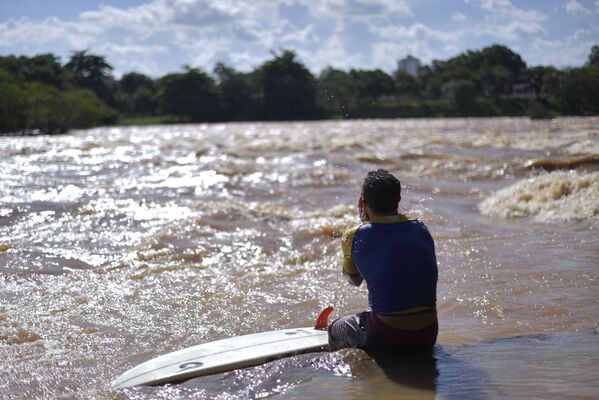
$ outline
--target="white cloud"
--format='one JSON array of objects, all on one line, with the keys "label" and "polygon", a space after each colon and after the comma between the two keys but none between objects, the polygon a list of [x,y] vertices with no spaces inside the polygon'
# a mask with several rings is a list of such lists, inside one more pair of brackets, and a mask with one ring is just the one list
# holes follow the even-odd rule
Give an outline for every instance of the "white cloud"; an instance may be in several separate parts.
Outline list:
[{"label": "white cloud", "polygon": [[461,49],[456,45],[454,44],[447,44],[443,46],[443,50],[446,55],[454,55],[459,53]]},{"label": "white cloud", "polygon": [[280,37],[280,42],[297,42],[302,43],[315,42],[317,38],[314,33],[314,26],[310,24],[303,29],[296,29],[292,28],[289,32]]},{"label": "white cloud", "polygon": [[50,17],[40,21],[33,21],[26,17],[18,19],[12,19],[0,24],[0,46],[6,47],[17,44],[45,44],[56,41],[64,41],[69,45],[76,48],[82,48],[87,46],[94,42],[98,31],[95,26],[88,26],[74,22],[64,22],[55,17]]},{"label": "white cloud", "polygon": [[277,16],[279,2],[263,0],[152,0],[147,3],[126,9],[102,4],[98,9],[82,12],[76,20],[66,21],[53,17],[37,21],[24,18],[0,22],[0,47],[27,48],[32,44],[48,47],[51,42],[72,49],[88,48],[92,51],[106,55],[117,71],[123,70],[122,66],[131,65],[135,57],[150,53],[164,53],[168,51],[163,43],[169,43],[171,48],[185,54],[178,64],[191,63],[209,69],[217,60],[212,58],[218,54],[234,52],[236,47],[242,52],[244,46],[251,45],[263,47],[262,53],[268,55],[268,51],[274,47],[278,38],[295,34],[296,41],[309,40],[309,32],[290,32],[291,28]]},{"label": "white cloud", "polygon": [[409,6],[405,0],[323,0],[319,1],[307,0],[302,0],[303,3],[312,10],[313,15],[326,14],[340,18],[345,18],[350,17],[357,18],[364,17],[381,16],[385,17],[392,16],[411,16],[412,12]]},{"label": "white cloud", "polygon": [[230,62],[238,69],[245,71],[249,71],[257,67],[263,60],[262,55],[256,55],[256,54],[246,50],[246,51],[237,52],[230,54]]},{"label": "white cloud", "polygon": [[475,25],[469,29],[474,35],[487,35],[505,41],[515,42],[522,39],[523,36],[528,36],[547,35],[548,33],[543,23],[549,18],[542,12],[532,9],[523,9],[516,7],[508,0],[480,0],[480,7],[484,14],[484,22]]},{"label": "white cloud", "polygon": [[310,51],[302,49],[298,49],[298,54],[303,60],[310,61],[310,66],[314,69],[318,71],[330,66],[335,68],[344,69],[351,67],[359,67],[364,64],[361,55],[357,53],[348,51],[344,44],[342,36],[343,28],[342,23],[336,26],[335,31],[318,46],[314,51]]},{"label": "white cloud", "polygon": [[461,42],[466,31],[464,30],[448,31],[437,31],[421,23],[415,23],[409,26],[396,25],[383,27],[375,26],[371,26],[371,30],[381,38],[381,41],[373,44],[373,63],[388,70],[393,70],[397,67],[396,62],[399,59],[404,57],[409,54],[415,56],[425,63],[429,62],[433,59],[441,59],[447,56],[455,55],[455,50]]},{"label": "white cloud", "polygon": [[130,8],[119,8],[111,6],[102,6],[97,10],[85,12],[80,15],[80,21],[91,25],[100,26],[103,30],[118,29],[125,29],[146,36],[160,32],[189,31],[208,34],[215,31],[224,36],[231,35],[247,40],[254,40],[262,36],[265,30],[277,27],[277,3],[265,1],[199,0],[152,0],[151,2]]},{"label": "white cloud", "polygon": [[593,13],[576,0],[570,0],[563,5],[563,6],[568,14],[577,14],[590,15]]},{"label": "white cloud", "polygon": [[128,58],[124,60],[120,63],[118,68],[113,71],[118,77],[126,73],[133,71],[151,76],[160,76],[163,72],[154,60],[143,57],[137,58]]},{"label": "white cloud", "polygon": [[591,48],[596,42],[592,30],[578,29],[571,35],[563,40],[553,40],[535,39],[530,54],[532,60],[532,64],[551,65],[559,67],[578,66],[584,63],[586,60]]},{"label": "white cloud", "polygon": [[480,25],[472,28],[472,32],[477,35],[488,35],[506,41],[517,41],[523,37],[521,36],[535,36],[541,34],[547,34],[547,31],[539,24],[531,24],[518,21],[515,21],[505,25]]},{"label": "white cloud", "polygon": [[329,18],[334,25],[334,33],[323,37],[316,33],[312,23],[299,30],[287,20],[279,17],[279,5],[292,4],[292,0],[153,0],[133,7],[120,7],[109,5],[101,5],[96,9],[83,12],[75,21],[65,21],[55,18],[42,21],[21,20],[0,24],[0,46],[12,46],[16,44],[43,43],[50,41],[61,41],[69,48],[88,48],[92,51],[106,55],[117,72],[136,64],[136,59],[150,60],[153,55],[162,54],[162,59],[171,50],[185,54],[178,64],[187,63],[210,70],[215,62],[223,60],[233,62],[237,68],[254,67],[269,56],[269,51],[291,46],[306,59],[312,69],[332,63],[339,67],[350,67],[352,61],[362,61],[353,65],[368,64],[367,49],[361,54],[351,54],[344,44],[344,28],[348,20],[365,20],[408,16],[412,13],[405,0],[326,0],[319,2],[308,0],[297,0],[306,6],[314,19]]},{"label": "white cloud", "polygon": [[454,12],[456,13],[452,14],[451,19],[456,22],[464,22],[468,20],[468,19],[465,14],[458,12]]},{"label": "white cloud", "polygon": [[102,53],[106,53],[126,55],[127,54],[162,54],[168,52],[168,47],[161,45],[149,45],[145,46],[130,44],[123,44],[121,45],[117,44],[107,43],[97,48]]},{"label": "white cloud", "polygon": [[546,15],[539,11],[531,9],[526,10],[515,7],[509,0],[480,0],[481,9],[487,13],[486,17],[489,19],[506,18],[513,21],[519,21],[533,23],[533,22],[538,23],[544,21],[548,18]]},{"label": "white cloud", "polygon": [[[64,57],[69,50],[89,48],[93,52],[105,55],[117,74],[135,69],[155,76],[174,71],[185,63],[210,71],[218,60],[244,71],[251,70],[272,56],[269,51],[290,48],[296,51],[304,63],[315,73],[329,65],[339,68],[373,68],[396,69],[396,60],[410,53],[424,61],[447,58],[467,49],[473,49],[494,43],[503,43],[521,52],[525,59],[530,53],[536,62],[548,63],[551,58],[542,52],[560,52],[584,61],[590,47],[587,43],[599,41],[598,28],[590,22],[577,28],[591,30],[584,38],[573,35],[569,40],[560,30],[570,30],[558,19],[550,19],[538,7],[514,5],[510,0],[470,0],[460,8],[446,7],[448,17],[455,22],[452,29],[439,30],[428,19],[428,14],[414,15],[407,0],[147,0],[142,4],[131,7],[104,5],[82,13],[76,19],[66,20],[55,17],[35,20],[25,17],[0,22],[0,53],[14,52],[24,54],[40,51],[52,51]],[[554,0],[563,14],[568,4],[580,4],[581,0]],[[572,62],[559,55],[552,55],[559,63]],[[599,14],[599,0],[593,2]],[[515,2],[515,4],[538,4],[534,2]],[[480,9],[471,14],[473,7]],[[480,11],[483,18],[476,19]]]},{"label": "white cloud", "polygon": [[439,31],[432,29],[421,23],[415,23],[408,27],[402,26],[403,25],[380,27],[374,26],[370,29],[384,39],[399,40],[433,40],[441,42],[450,42],[459,39],[463,33],[462,31],[455,31],[451,32],[445,31]]}]

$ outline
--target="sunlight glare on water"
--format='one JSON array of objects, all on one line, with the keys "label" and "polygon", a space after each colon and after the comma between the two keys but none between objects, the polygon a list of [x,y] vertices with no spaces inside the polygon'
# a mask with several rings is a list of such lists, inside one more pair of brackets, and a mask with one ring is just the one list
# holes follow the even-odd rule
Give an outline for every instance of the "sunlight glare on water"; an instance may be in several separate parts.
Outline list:
[{"label": "sunlight glare on water", "polygon": [[[599,287],[599,199],[598,188],[599,118],[564,118],[548,121],[500,117],[496,119],[460,119],[216,124],[97,128],[62,136],[0,137],[0,367],[4,374],[0,398],[193,398],[421,398],[591,398],[599,392],[597,376]],[[323,306],[335,305],[334,317],[367,309],[366,288],[350,288],[340,275],[339,238],[344,230],[358,223],[356,207],[360,183],[367,171],[383,167],[398,175],[404,187],[401,211],[422,219],[435,237],[439,266],[438,303],[440,323],[439,345],[430,360],[380,362],[357,350],[302,355],[243,370],[194,379],[179,385],[112,390],[109,383],[124,370],[161,354],[221,338],[277,329],[310,326]],[[550,171],[533,170],[528,166],[542,164]],[[520,378],[528,374],[532,384]]]}]

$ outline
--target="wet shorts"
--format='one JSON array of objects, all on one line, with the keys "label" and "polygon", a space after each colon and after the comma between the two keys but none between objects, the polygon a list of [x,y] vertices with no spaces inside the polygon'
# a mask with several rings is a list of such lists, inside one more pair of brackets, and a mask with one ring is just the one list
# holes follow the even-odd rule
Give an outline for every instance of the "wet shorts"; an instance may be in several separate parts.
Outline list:
[{"label": "wet shorts", "polygon": [[430,350],[436,342],[438,331],[438,321],[424,328],[416,330],[398,330],[387,325],[370,312],[366,311],[355,315],[347,316],[334,320],[328,328],[330,352],[344,348],[358,348],[366,351],[379,352],[392,352],[413,351]]}]

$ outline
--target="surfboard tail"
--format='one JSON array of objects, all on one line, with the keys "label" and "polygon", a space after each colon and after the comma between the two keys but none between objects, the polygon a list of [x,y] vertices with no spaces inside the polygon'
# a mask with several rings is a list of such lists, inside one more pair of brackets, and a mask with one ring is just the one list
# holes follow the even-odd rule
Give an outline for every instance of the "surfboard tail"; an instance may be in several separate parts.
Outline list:
[{"label": "surfboard tail", "polygon": [[327,330],[328,326],[328,320],[329,316],[333,310],[333,306],[329,306],[322,310],[317,319],[316,322],[314,329],[317,330]]}]

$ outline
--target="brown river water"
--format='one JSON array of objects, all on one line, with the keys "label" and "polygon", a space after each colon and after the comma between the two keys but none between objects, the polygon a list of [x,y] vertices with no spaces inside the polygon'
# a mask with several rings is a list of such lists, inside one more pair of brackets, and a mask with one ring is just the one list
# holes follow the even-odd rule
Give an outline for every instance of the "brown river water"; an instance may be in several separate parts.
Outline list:
[{"label": "brown river water", "polygon": [[[173,398],[392,399],[599,398],[599,118],[565,118],[549,121],[509,118],[493,119],[375,120],[282,123],[255,123],[96,128],[62,136],[0,137],[0,399],[169,399]],[[322,307],[335,305],[334,317],[367,309],[366,289],[350,287],[340,275],[340,233],[358,222],[356,206],[361,181],[367,170],[383,167],[398,175],[404,187],[400,211],[424,220],[436,241],[439,268],[438,301],[441,334],[433,358],[376,361],[359,350],[305,354],[246,369],[195,379],[177,385],[111,390],[110,382],[127,369],[155,356],[212,340],[276,329],[310,326]]]}]

